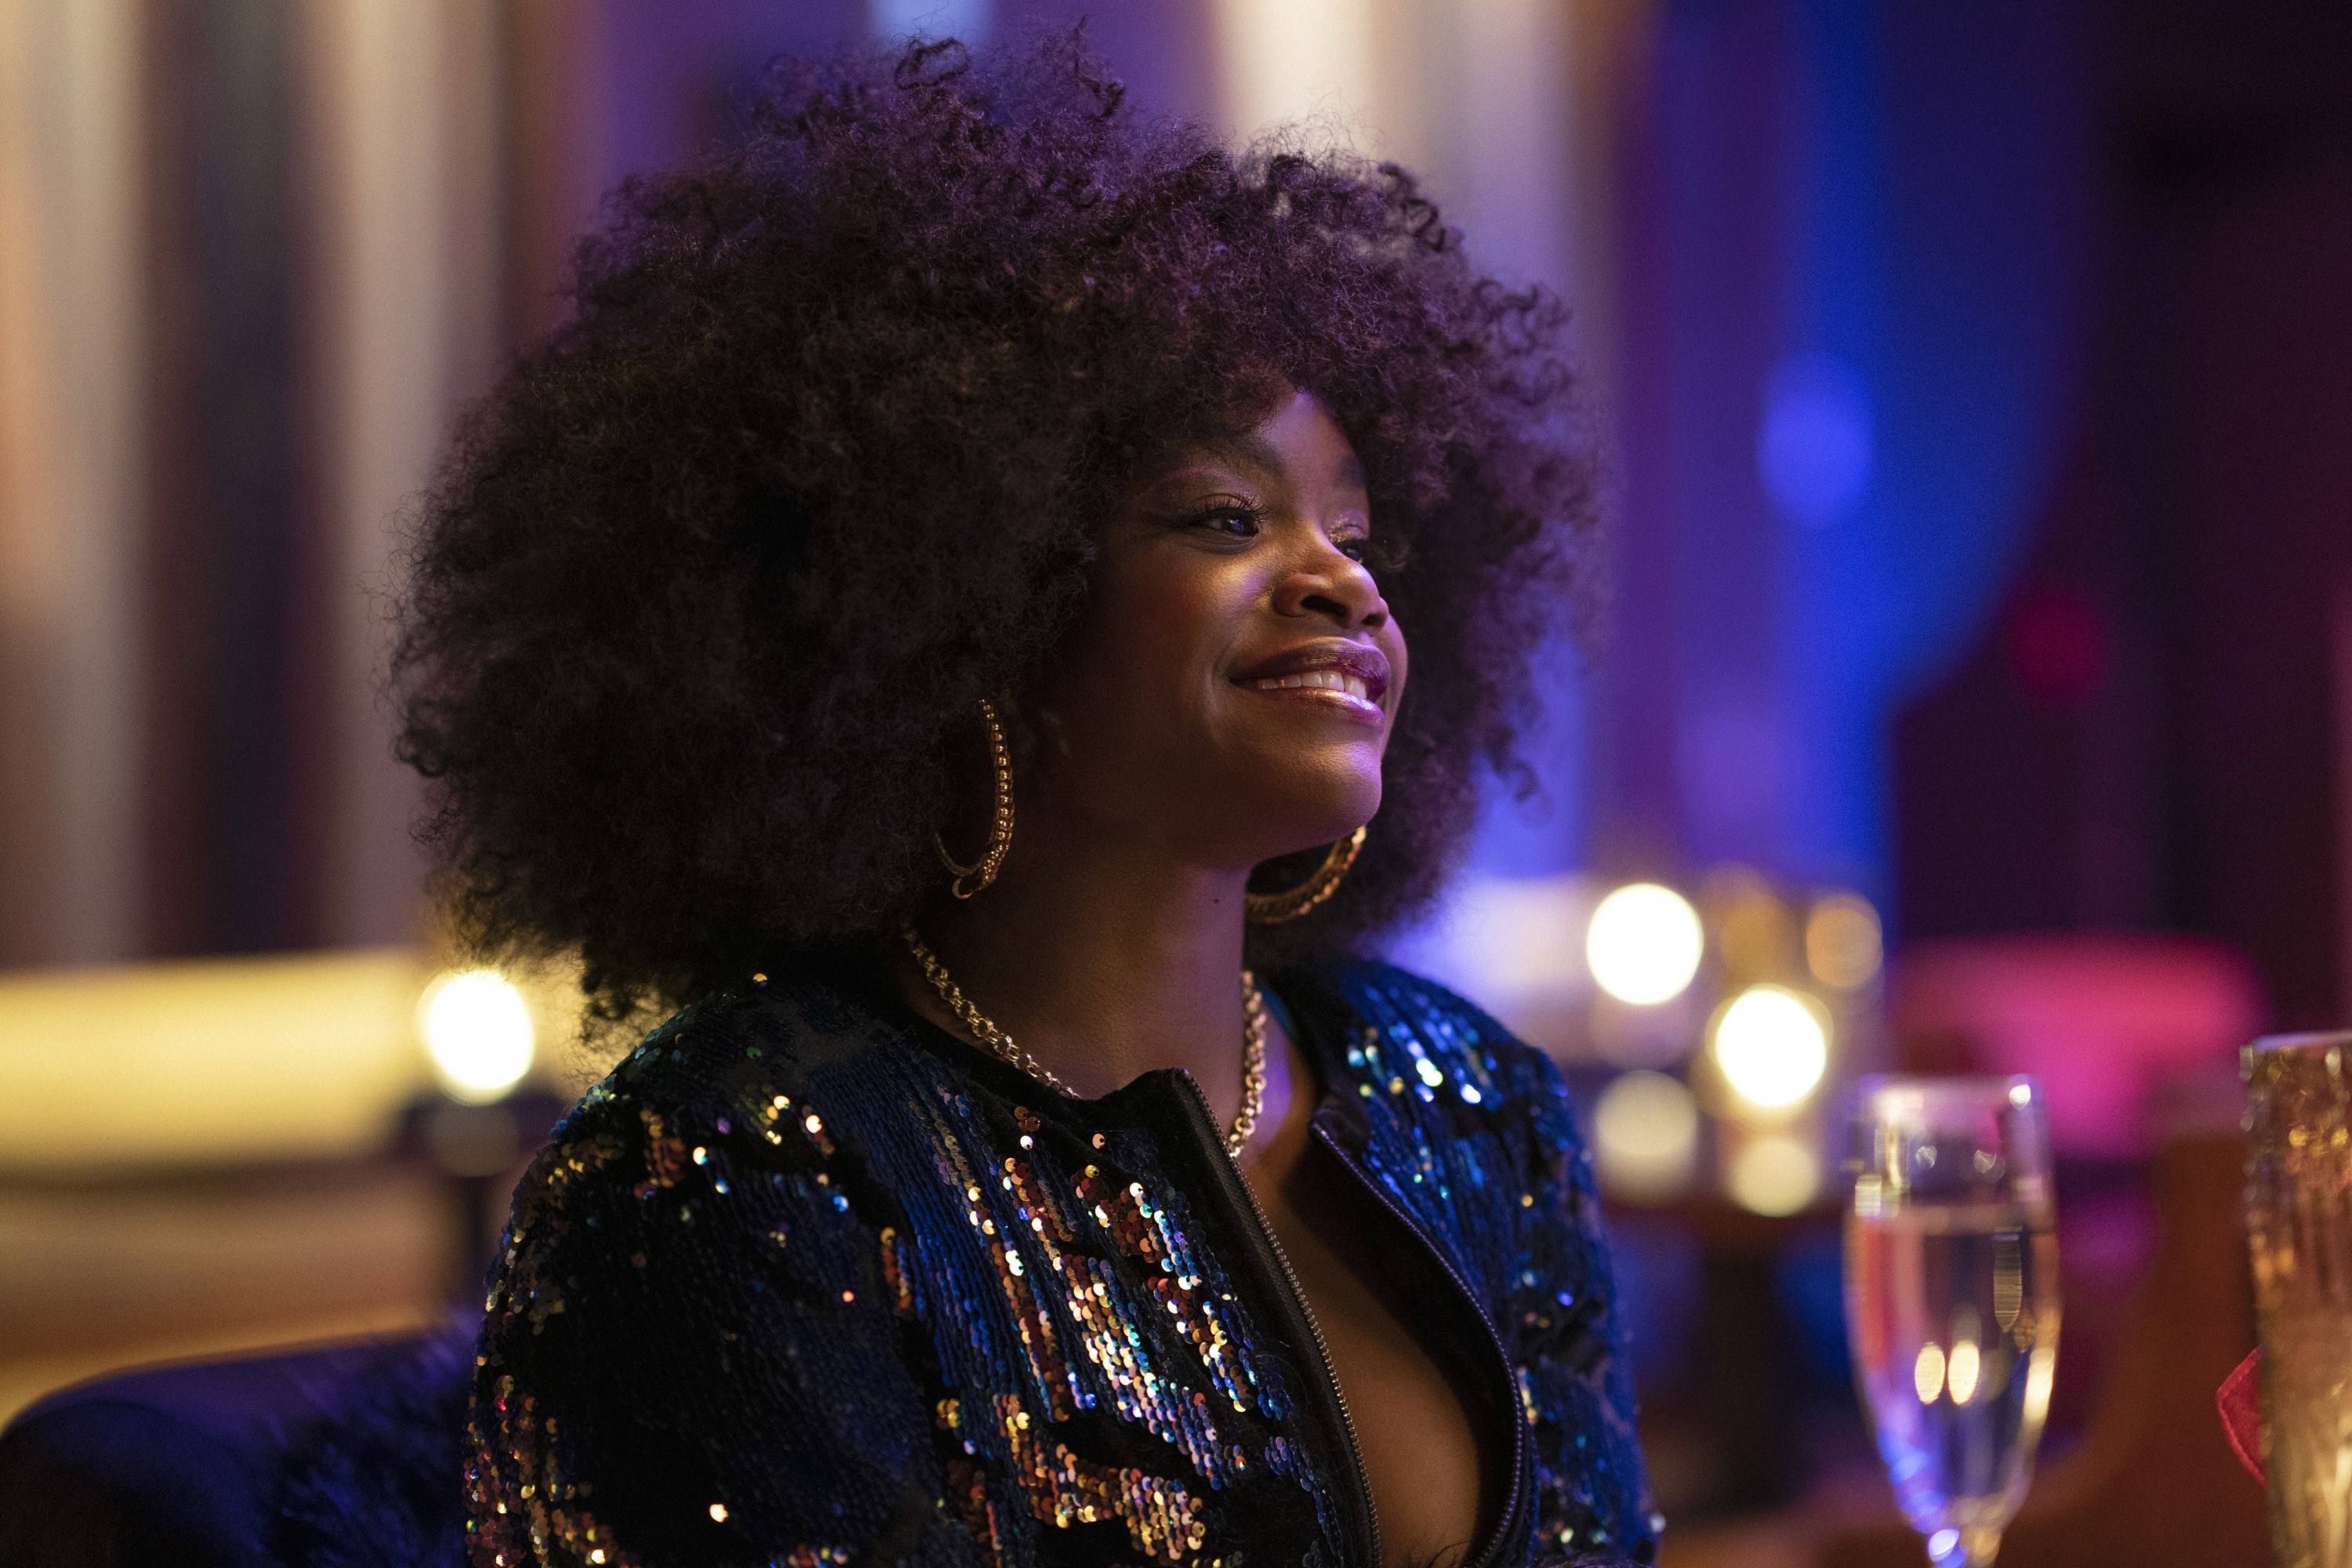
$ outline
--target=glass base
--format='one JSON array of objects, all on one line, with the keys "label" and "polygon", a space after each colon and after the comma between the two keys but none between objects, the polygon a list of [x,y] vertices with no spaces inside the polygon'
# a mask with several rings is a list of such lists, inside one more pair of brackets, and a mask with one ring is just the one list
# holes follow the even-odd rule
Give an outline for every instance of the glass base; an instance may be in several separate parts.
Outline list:
[{"label": "glass base", "polygon": [[1935,1568],[1990,1568],[1998,1554],[2001,1533],[1999,1529],[1968,1531],[1948,1526],[1927,1536],[1925,1544]]}]

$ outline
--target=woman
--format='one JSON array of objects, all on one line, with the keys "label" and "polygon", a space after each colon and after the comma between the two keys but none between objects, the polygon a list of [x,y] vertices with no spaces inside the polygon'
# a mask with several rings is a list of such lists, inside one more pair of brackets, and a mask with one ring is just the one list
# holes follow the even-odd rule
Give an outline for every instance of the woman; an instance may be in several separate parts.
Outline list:
[{"label": "woman", "polygon": [[678,1007],[570,1117],[520,1189],[479,1352],[468,1481],[477,1563],[1496,1563],[1650,1560],[1654,1542],[1590,1170],[1557,1072],[1466,1003],[1360,953],[1371,934],[1427,906],[1472,818],[1477,765],[1510,771],[1531,654],[1570,583],[1589,473],[1564,440],[1557,305],[1480,279],[1405,175],[1329,157],[1232,158],[1192,129],[1139,127],[1071,39],[978,66],[953,44],[782,82],[743,147],[697,170],[626,187],[614,230],[583,250],[577,316],[477,414],[420,534],[402,654],[408,754],[437,785],[436,836],[467,935],[488,953],[577,951],[603,1016]]}]

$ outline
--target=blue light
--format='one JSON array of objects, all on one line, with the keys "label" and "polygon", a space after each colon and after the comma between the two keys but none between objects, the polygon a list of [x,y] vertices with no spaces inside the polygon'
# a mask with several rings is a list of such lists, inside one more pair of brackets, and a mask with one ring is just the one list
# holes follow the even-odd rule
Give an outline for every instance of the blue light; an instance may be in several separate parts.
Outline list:
[{"label": "blue light", "polygon": [[886,40],[919,35],[932,38],[955,38],[970,45],[984,42],[989,35],[992,6],[990,0],[872,0],[870,19],[873,35]]},{"label": "blue light", "polygon": [[1874,464],[1874,421],[1868,389],[1858,374],[1843,361],[1823,353],[1801,353],[1783,361],[1769,378],[1758,439],[1757,460],[1763,486],[1785,516],[1802,526],[1830,527],[1852,511],[1867,491]]}]

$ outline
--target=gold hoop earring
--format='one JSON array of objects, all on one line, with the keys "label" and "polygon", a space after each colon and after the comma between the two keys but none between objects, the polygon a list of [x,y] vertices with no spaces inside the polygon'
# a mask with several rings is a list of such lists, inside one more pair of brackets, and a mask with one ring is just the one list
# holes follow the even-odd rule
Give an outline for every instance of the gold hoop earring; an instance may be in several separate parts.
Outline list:
[{"label": "gold hoop earring", "polygon": [[1009,849],[1013,828],[1013,773],[1009,748],[997,710],[992,702],[984,698],[979,701],[990,747],[993,785],[993,813],[989,839],[980,858],[969,865],[960,864],[948,850],[942,837],[935,833],[935,844],[941,859],[953,878],[949,889],[959,900],[973,898],[994,881]]},{"label": "gold hoop earring", "polygon": [[1284,923],[1304,916],[1331,898],[1360,855],[1369,828],[1361,826],[1351,834],[1333,844],[1319,868],[1304,884],[1282,892],[1267,894],[1251,893],[1245,894],[1245,916],[1251,923],[1265,925]]}]

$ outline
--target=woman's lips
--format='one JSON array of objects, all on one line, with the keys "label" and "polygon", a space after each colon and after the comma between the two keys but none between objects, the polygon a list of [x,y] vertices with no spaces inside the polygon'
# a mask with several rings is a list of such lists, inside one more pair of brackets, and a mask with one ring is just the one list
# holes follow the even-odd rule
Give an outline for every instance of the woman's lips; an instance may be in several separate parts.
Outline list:
[{"label": "woman's lips", "polygon": [[1349,696],[1369,702],[1370,699],[1368,683],[1359,677],[1335,669],[1324,669],[1298,674],[1259,679],[1250,683],[1255,689],[1316,689],[1345,692]]},{"label": "woman's lips", "polygon": [[1369,722],[1380,722],[1386,717],[1381,704],[1391,680],[1387,660],[1379,649],[1356,643],[1308,645],[1255,664],[1234,677],[1234,684],[1280,700],[1308,702]]}]

